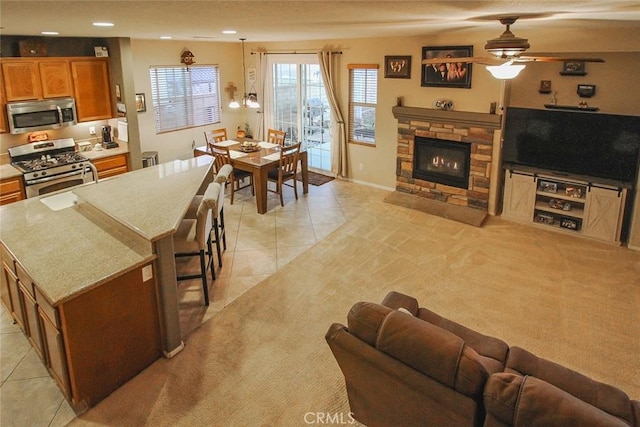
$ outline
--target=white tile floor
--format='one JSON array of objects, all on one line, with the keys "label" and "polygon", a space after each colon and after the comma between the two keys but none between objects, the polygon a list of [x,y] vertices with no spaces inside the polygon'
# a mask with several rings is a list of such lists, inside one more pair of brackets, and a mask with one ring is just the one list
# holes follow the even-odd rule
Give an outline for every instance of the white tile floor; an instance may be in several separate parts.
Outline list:
[{"label": "white tile floor", "polygon": [[[202,302],[202,289],[200,280],[179,282],[181,327],[187,346],[189,333],[237,298],[329,234],[366,206],[369,201],[382,199],[387,192],[342,181],[335,180],[321,186],[309,186],[309,194],[303,195],[299,186],[300,199],[295,201],[292,189],[285,188],[285,206],[281,208],[277,195],[269,193],[268,212],[263,215],[257,214],[254,199],[247,188],[237,193],[233,206],[226,199],[225,214],[227,234],[227,249],[223,257],[223,268],[219,268],[216,260],[217,280],[209,285],[210,307],[205,307]],[[63,426],[75,418],[75,414],[25,338],[3,306],[0,310],[0,425],[4,427],[17,426]],[[194,266],[178,265],[180,269]]]}]

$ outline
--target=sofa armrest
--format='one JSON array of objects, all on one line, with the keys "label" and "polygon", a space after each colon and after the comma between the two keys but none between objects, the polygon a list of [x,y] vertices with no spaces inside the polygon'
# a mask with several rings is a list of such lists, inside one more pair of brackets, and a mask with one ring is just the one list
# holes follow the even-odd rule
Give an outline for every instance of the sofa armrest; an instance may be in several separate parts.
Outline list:
[{"label": "sofa armrest", "polygon": [[572,426],[609,427],[629,427],[626,422],[538,378],[529,376],[522,376],[510,373],[498,373],[491,376],[487,382],[484,393],[484,400],[487,414],[507,425],[522,426],[568,427]]},{"label": "sofa armrest", "polygon": [[632,423],[634,418],[630,399],[626,393],[616,387],[596,381],[578,372],[556,363],[539,357],[530,352],[514,345],[510,350],[504,372],[516,373],[523,376],[528,375],[538,378],[551,384],[583,401],[608,413]]}]

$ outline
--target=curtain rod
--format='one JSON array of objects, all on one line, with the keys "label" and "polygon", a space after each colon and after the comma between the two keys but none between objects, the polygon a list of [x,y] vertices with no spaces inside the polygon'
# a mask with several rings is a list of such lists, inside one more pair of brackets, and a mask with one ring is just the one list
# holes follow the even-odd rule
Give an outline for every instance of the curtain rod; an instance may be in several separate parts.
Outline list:
[{"label": "curtain rod", "polygon": [[[300,54],[312,54],[323,50],[313,50],[315,51],[303,52],[296,51],[286,52],[269,52],[255,51],[251,51],[251,55],[259,53],[264,53],[268,55],[289,54],[295,54],[293,55]],[[337,54],[341,54],[344,52],[340,51],[330,51],[332,53]]]}]

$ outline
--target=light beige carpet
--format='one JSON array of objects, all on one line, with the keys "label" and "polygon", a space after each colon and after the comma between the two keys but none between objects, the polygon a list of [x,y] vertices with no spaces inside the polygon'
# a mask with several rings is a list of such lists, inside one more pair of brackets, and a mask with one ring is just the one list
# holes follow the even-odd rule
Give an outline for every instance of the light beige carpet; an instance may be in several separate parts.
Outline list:
[{"label": "light beige carpet", "polygon": [[344,322],[349,308],[358,300],[379,302],[391,289],[416,296],[422,305],[474,329],[499,338],[625,390],[633,398],[640,398],[640,256],[631,250],[546,231],[490,217],[482,229],[382,202],[375,203],[275,274],[240,297],[189,336],[184,350],[173,359],[161,359],[75,421],[73,425],[188,426],[302,426],[309,414],[345,414],[349,409],[341,373],[323,337],[331,322]]}]

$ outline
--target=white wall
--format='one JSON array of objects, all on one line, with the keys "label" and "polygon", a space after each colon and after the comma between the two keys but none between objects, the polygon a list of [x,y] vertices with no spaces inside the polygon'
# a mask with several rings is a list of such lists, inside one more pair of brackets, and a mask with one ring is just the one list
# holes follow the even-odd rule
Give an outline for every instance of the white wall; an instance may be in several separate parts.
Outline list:
[{"label": "white wall", "polygon": [[[190,42],[154,40],[132,40],[131,44],[134,66],[135,93],[146,93],[147,111],[138,114],[141,147],[141,151],[158,151],[160,162],[193,157],[192,144],[200,146],[205,144],[203,131],[225,127],[230,135],[235,135],[236,129],[247,121],[254,124],[255,120],[249,115],[254,113],[242,109],[234,110],[228,108],[229,98],[224,88],[232,81],[239,91],[235,96],[242,96],[242,71],[241,48],[239,43]],[[188,48],[194,55],[197,65],[218,65],[220,73],[220,85],[222,105],[222,122],[214,125],[158,134],[155,130],[155,119],[153,111],[149,70],[151,66],[173,66],[180,65],[180,56],[184,48]],[[248,60],[250,55],[246,49]]]}]

